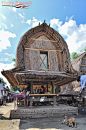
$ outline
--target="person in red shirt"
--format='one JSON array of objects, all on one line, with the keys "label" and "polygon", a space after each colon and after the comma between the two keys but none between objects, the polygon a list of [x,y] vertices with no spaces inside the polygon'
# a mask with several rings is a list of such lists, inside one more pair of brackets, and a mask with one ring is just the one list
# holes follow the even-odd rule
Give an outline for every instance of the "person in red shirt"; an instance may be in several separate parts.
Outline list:
[{"label": "person in red shirt", "polygon": [[44,93],[48,91],[46,89],[42,84],[41,88],[44,90],[42,92]]}]

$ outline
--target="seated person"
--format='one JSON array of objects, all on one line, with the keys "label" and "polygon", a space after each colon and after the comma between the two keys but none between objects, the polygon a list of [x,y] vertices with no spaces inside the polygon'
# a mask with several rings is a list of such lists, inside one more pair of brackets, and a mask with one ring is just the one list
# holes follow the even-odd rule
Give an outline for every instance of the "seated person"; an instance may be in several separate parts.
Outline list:
[{"label": "seated person", "polygon": [[[18,100],[20,101],[24,101],[24,98],[23,97],[19,97]],[[25,94],[25,92],[23,91],[19,94]]]},{"label": "seated person", "polygon": [[43,85],[41,86],[42,90],[40,93],[41,94],[43,94],[48,91],[46,89]]},{"label": "seated person", "polygon": [[[52,87],[51,85],[49,90],[50,94],[54,93],[53,92],[52,89]],[[54,87],[54,92],[55,90],[55,85]]]}]

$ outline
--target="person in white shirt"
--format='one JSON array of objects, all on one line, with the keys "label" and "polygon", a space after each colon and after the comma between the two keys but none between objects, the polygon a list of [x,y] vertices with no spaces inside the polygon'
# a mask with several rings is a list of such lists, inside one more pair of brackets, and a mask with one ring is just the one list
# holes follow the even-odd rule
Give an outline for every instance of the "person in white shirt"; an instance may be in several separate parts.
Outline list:
[{"label": "person in white shirt", "polygon": [[82,76],[78,76],[77,79],[78,83],[80,80],[81,86],[81,92],[86,86],[86,75],[80,75]]},{"label": "person in white shirt", "polygon": [[1,83],[1,78],[0,81],[0,97],[2,100],[3,96],[3,85]]}]

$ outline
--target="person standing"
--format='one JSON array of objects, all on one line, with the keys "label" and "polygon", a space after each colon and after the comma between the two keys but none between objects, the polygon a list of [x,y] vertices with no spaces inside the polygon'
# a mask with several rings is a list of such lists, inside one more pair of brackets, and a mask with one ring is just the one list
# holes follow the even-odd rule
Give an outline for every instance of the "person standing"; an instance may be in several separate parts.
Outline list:
[{"label": "person standing", "polygon": [[3,101],[3,105],[6,105],[7,93],[6,89],[5,91],[4,89]]},{"label": "person standing", "polygon": [[81,86],[81,91],[84,90],[82,89],[86,87],[86,75],[80,75],[82,76],[78,76],[77,79],[78,83],[80,80]]},{"label": "person standing", "polygon": [[3,98],[3,86],[1,82],[1,78],[0,81],[0,96],[2,100]]}]

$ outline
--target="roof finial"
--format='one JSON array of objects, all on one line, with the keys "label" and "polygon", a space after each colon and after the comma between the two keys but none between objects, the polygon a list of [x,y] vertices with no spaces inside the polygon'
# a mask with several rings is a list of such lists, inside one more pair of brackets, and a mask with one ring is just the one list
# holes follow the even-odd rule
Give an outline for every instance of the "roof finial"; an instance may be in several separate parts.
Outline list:
[{"label": "roof finial", "polygon": [[50,23],[49,26],[50,28]]},{"label": "roof finial", "polygon": [[44,24],[45,22],[47,20],[44,20]]}]

